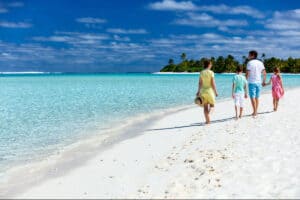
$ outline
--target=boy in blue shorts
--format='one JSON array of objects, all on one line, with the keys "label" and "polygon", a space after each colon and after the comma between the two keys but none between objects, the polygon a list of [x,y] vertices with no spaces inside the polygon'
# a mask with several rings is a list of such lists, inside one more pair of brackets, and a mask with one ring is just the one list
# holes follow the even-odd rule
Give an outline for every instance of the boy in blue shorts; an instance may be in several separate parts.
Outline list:
[{"label": "boy in blue shorts", "polygon": [[[247,81],[245,77],[245,76],[242,75],[243,69],[242,65],[237,68],[237,74],[233,77],[232,92],[232,96],[234,100],[236,117],[236,121],[238,118],[242,118],[244,103],[244,98],[247,98]],[[238,108],[240,108],[240,112],[238,115]]]}]

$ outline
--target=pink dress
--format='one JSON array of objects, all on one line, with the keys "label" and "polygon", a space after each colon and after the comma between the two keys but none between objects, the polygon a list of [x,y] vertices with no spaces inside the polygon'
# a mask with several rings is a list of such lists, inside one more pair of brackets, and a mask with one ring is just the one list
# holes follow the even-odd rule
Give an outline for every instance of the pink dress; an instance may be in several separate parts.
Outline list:
[{"label": "pink dress", "polygon": [[280,77],[279,75],[272,75],[271,79],[272,83],[272,94],[273,98],[278,99],[280,99],[283,95],[284,94],[283,89],[281,86],[281,82]]}]

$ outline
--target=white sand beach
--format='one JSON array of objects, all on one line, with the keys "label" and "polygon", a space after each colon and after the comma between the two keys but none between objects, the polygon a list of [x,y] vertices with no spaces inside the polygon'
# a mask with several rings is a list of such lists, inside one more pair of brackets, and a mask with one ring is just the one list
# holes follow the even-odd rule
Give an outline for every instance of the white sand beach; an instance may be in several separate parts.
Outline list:
[{"label": "white sand beach", "polygon": [[202,109],[196,106],[165,116],[153,124],[147,126],[136,136],[118,143],[109,148],[99,152],[86,162],[75,166],[70,166],[66,171],[58,172],[59,176],[50,175],[45,180],[21,193],[16,192],[5,197],[24,198],[300,198],[300,108],[298,104],[300,97],[300,89],[287,90],[285,97],[281,100],[278,112],[273,112],[271,94],[263,94],[261,101],[258,118],[254,119],[249,115],[251,111],[250,100],[247,101],[244,118],[235,122],[233,118],[234,114],[233,101],[218,102],[212,118],[212,125],[204,126],[204,118]]}]

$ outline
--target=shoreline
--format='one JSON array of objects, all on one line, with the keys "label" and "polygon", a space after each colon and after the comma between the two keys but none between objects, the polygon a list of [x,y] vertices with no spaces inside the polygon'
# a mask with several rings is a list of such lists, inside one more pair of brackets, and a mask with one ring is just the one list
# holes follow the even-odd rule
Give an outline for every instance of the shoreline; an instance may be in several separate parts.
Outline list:
[{"label": "shoreline", "polygon": [[[98,149],[98,151],[92,151],[90,157],[84,160],[80,159],[74,163],[70,163],[60,168],[56,168],[56,171],[51,171],[35,183],[25,188],[20,187],[19,190],[15,188],[11,188],[11,191],[0,196],[9,197],[15,197],[15,195],[25,198],[39,198],[43,196],[55,198],[55,193],[50,193],[56,191],[58,186],[64,188],[59,191],[60,197],[75,197],[79,198],[90,197],[95,197],[88,191],[86,195],[84,192],[80,195],[76,192],[72,194],[69,188],[73,186],[67,184],[65,180],[75,180],[78,178],[88,178],[84,180],[92,181],[92,189],[96,189],[93,185],[95,180],[89,180],[93,177],[83,173],[88,173],[87,169],[94,169],[92,170],[96,177],[104,176],[103,172],[98,172],[99,168],[95,171],[99,163],[99,158],[105,156],[109,158],[116,157],[116,158],[110,161],[110,166],[114,168],[110,173],[115,174],[119,174],[122,178],[122,169],[123,165],[118,165],[114,169],[115,160],[123,160],[115,153],[119,152],[120,148],[125,152],[129,152],[133,153],[137,150],[135,148],[133,152],[133,147],[128,147],[128,143],[133,143],[142,149],[147,142],[147,138],[166,146],[164,147],[158,146],[155,148],[149,148],[154,152],[150,152],[157,156],[158,160],[153,155],[150,157],[148,156],[143,162],[146,169],[150,166],[156,169],[162,168],[164,172],[164,167],[160,167],[156,168],[160,160],[164,160],[162,165],[168,165],[164,154],[172,152],[173,145],[179,146],[188,138],[195,137],[195,129],[202,127],[207,131],[209,131],[209,127],[203,126],[202,122],[203,120],[202,112],[200,112],[198,107],[190,105],[180,110],[173,110],[173,112],[163,112],[155,118],[155,116],[149,124],[147,118],[140,120],[141,124],[134,124],[138,127],[127,127],[130,129],[124,130],[131,134],[131,138],[124,134],[112,144],[107,144],[106,148]],[[157,188],[150,192],[138,192],[141,191],[147,190],[147,188],[139,189],[141,184],[134,184],[130,182],[131,178],[129,177],[127,184],[132,184],[129,188],[135,188],[128,191],[109,191],[113,189],[106,188],[109,192],[105,195],[105,189],[97,193],[96,197],[108,198],[119,197],[137,198],[144,197],[149,198],[153,197],[162,198],[165,194]],[[226,123],[227,128],[236,124],[228,115],[233,115],[233,105],[232,101],[228,99],[224,99],[224,101],[219,100],[215,111],[217,116],[212,117],[214,122],[209,126],[214,126],[220,122],[223,127]],[[131,170],[129,174],[136,178],[141,176],[144,171],[138,167],[138,171],[143,171],[137,176],[136,172]],[[300,89],[298,88],[291,89],[288,89],[287,93],[297,93]],[[185,122],[190,122],[191,120],[196,122],[190,126],[180,125]],[[123,163],[125,166],[130,155],[125,154]],[[173,128],[165,127],[168,124],[173,124],[180,123]],[[270,99],[270,93],[265,93],[262,98]],[[68,157],[72,157],[74,152],[67,152],[65,156]],[[104,185],[110,185],[111,178],[108,180],[104,180]],[[174,132],[170,135],[164,135],[164,131]],[[249,114],[249,99],[247,105],[246,114]],[[180,130],[185,128],[194,130],[190,132]],[[226,110],[229,103],[231,112],[227,113]],[[136,159],[142,162],[143,158],[138,155]],[[271,101],[269,100],[267,110],[270,110]],[[159,175],[152,168],[149,172]],[[180,134],[171,139],[170,137],[175,133]],[[160,180],[161,184],[166,183],[167,179]],[[199,115],[199,119],[194,119],[195,113]],[[170,144],[165,144],[164,141],[169,141],[170,139],[175,141],[170,141]],[[182,193],[174,196],[186,197]],[[168,198],[171,194],[170,189],[168,189]],[[82,147],[83,146],[78,146],[78,152]],[[103,171],[108,170],[104,165]],[[82,185],[81,185],[85,190],[89,190]],[[16,175],[16,182],[18,179],[18,175]],[[150,175],[150,186],[152,179]],[[249,120],[248,117],[242,120]],[[161,185],[161,187],[165,187],[167,185]],[[137,166],[131,166],[135,169]],[[231,125],[226,121],[230,121]],[[187,150],[183,148],[183,152]],[[49,191],[45,190],[49,187]],[[81,188],[79,192],[83,192]],[[201,196],[205,198],[209,196]],[[266,103],[264,99],[263,104]],[[181,131],[174,131],[177,129]],[[51,160],[52,158],[47,159]]]},{"label": "shoreline", "polygon": [[[25,163],[21,162],[2,173],[2,181],[0,181],[0,199],[3,195],[1,191],[10,191],[11,186],[1,187],[1,184],[14,185],[14,188],[21,188],[20,191],[26,190],[27,188],[35,185],[42,180],[46,178],[47,174],[50,174],[54,171],[62,171],[74,164],[73,168],[78,168],[93,157],[96,152],[103,151],[112,147],[122,141],[139,136],[139,133],[144,131],[145,127],[150,126],[150,124],[172,114],[185,110],[197,107],[194,103],[189,104],[172,107],[156,109],[153,113],[141,113],[129,118],[122,122],[123,126],[118,123],[114,123],[115,128],[95,130],[95,134],[90,135],[87,139],[83,136],[74,142],[66,145],[61,149],[52,153],[48,156],[41,155],[41,157],[29,163]],[[19,181],[19,176],[27,176],[28,180],[21,183]],[[231,98],[222,98],[217,101],[222,102],[229,101]],[[71,154],[75,154],[73,159],[64,159]],[[36,180],[31,180],[31,177],[36,177]],[[31,170],[29,169],[38,168],[35,170]],[[30,171],[30,175],[27,175],[29,170]],[[10,192],[4,192],[9,194]],[[11,192],[15,193],[15,191]]]},{"label": "shoreline", "polygon": [[[161,75],[165,75],[163,74],[169,75],[173,75],[171,74],[178,75],[176,74],[180,75],[180,74],[184,75],[195,74],[199,74],[200,72],[200,71],[198,72],[154,72],[151,74]],[[233,75],[237,73],[232,72],[216,73],[215,71],[215,74],[228,75]],[[286,75],[292,75],[299,76],[300,74],[300,73],[282,73],[281,71],[281,74]],[[266,74],[270,75],[268,74],[273,74],[272,72],[270,72]]]},{"label": "shoreline", "polygon": [[[97,152],[102,152],[125,140],[137,137],[139,132],[143,132],[145,128],[155,121],[157,121],[165,116],[184,110],[190,109],[193,105],[183,105],[181,106],[177,106],[173,108],[158,109],[153,114],[148,114],[142,113],[129,118],[123,121],[123,125],[116,125],[115,128],[107,129],[104,131],[96,131],[96,134],[91,135],[86,138],[80,138],[79,140],[68,145],[56,152],[54,152],[49,156],[36,160],[30,163],[21,163],[4,172],[3,178],[7,180],[7,182],[0,182],[3,184],[7,185],[3,187],[0,186],[0,198],[4,197],[11,194],[18,193],[27,189],[47,180],[50,177],[46,177],[50,174],[56,173],[55,177],[63,175],[55,172],[58,171],[66,171],[71,165],[73,169],[75,169],[83,165],[89,160],[93,158]],[[20,176],[25,177],[27,176],[27,181],[20,183],[19,178]],[[66,158],[72,154],[72,158]],[[31,170],[32,168],[36,168],[35,170]],[[31,177],[35,177],[34,181]]]},{"label": "shoreline", "polygon": [[[26,71],[22,72],[0,72],[0,75],[74,75],[87,74],[85,75],[94,74],[125,74],[123,75],[130,74],[152,74],[157,75],[164,74],[168,75],[177,74],[181,74],[185,75],[192,74],[199,74],[200,72],[201,71],[197,72],[119,72],[121,73],[113,72],[92,72],[88,73],[74,72],[51,72],[33,71]],[[235,72],[231,72],[217,73],[215,71],[215,74],[221,74],[225,75],[227,74],[229,75],[236,74]],[[296,76],[300,75],[300,73],[285,73],[281,72],[281,74],[286,75],[296,75]],[[272,74],[272,72],[270,72],[266,74]]]}]

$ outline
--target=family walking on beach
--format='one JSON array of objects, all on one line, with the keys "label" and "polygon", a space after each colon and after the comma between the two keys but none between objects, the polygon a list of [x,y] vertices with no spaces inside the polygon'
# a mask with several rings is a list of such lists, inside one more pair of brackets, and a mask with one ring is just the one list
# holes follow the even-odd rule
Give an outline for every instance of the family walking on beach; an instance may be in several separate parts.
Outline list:
[{"label": "family walking on beach", "polygon": [[[258,52],[253,50],[249,52],[246,72],[246,76],[243,75],[243,66],[239,66],[237,69],[237,74],[233,77],[232,86],[232,98],[234,99],[236,118],[237,119],[242,117],[244,105],[244,101],[248,96],[248,91],[250,97],[253,110],[252,116],[256,117],[258,113],[259,99],[261,91],[262,86],[266,86],[272,84],[272,91],[274,111],[277,111],[278,107],[279,100],[284,94],[284,90],[279,68],[277,67],[274,68],[274,73],[271,77],[268,83],[266,83],[266,71],[263,62],[257,59]],[[212,66],[212,62],[209,60],[204,60],[204,69],[200,73],[198,89],[196,96],[195,103],[198,104],[204,108],[204,113],[206,124],[210,124],[210,115],[215,105],[215,99],[218,95],[214,76],[214,72],[211,70]]]}]

